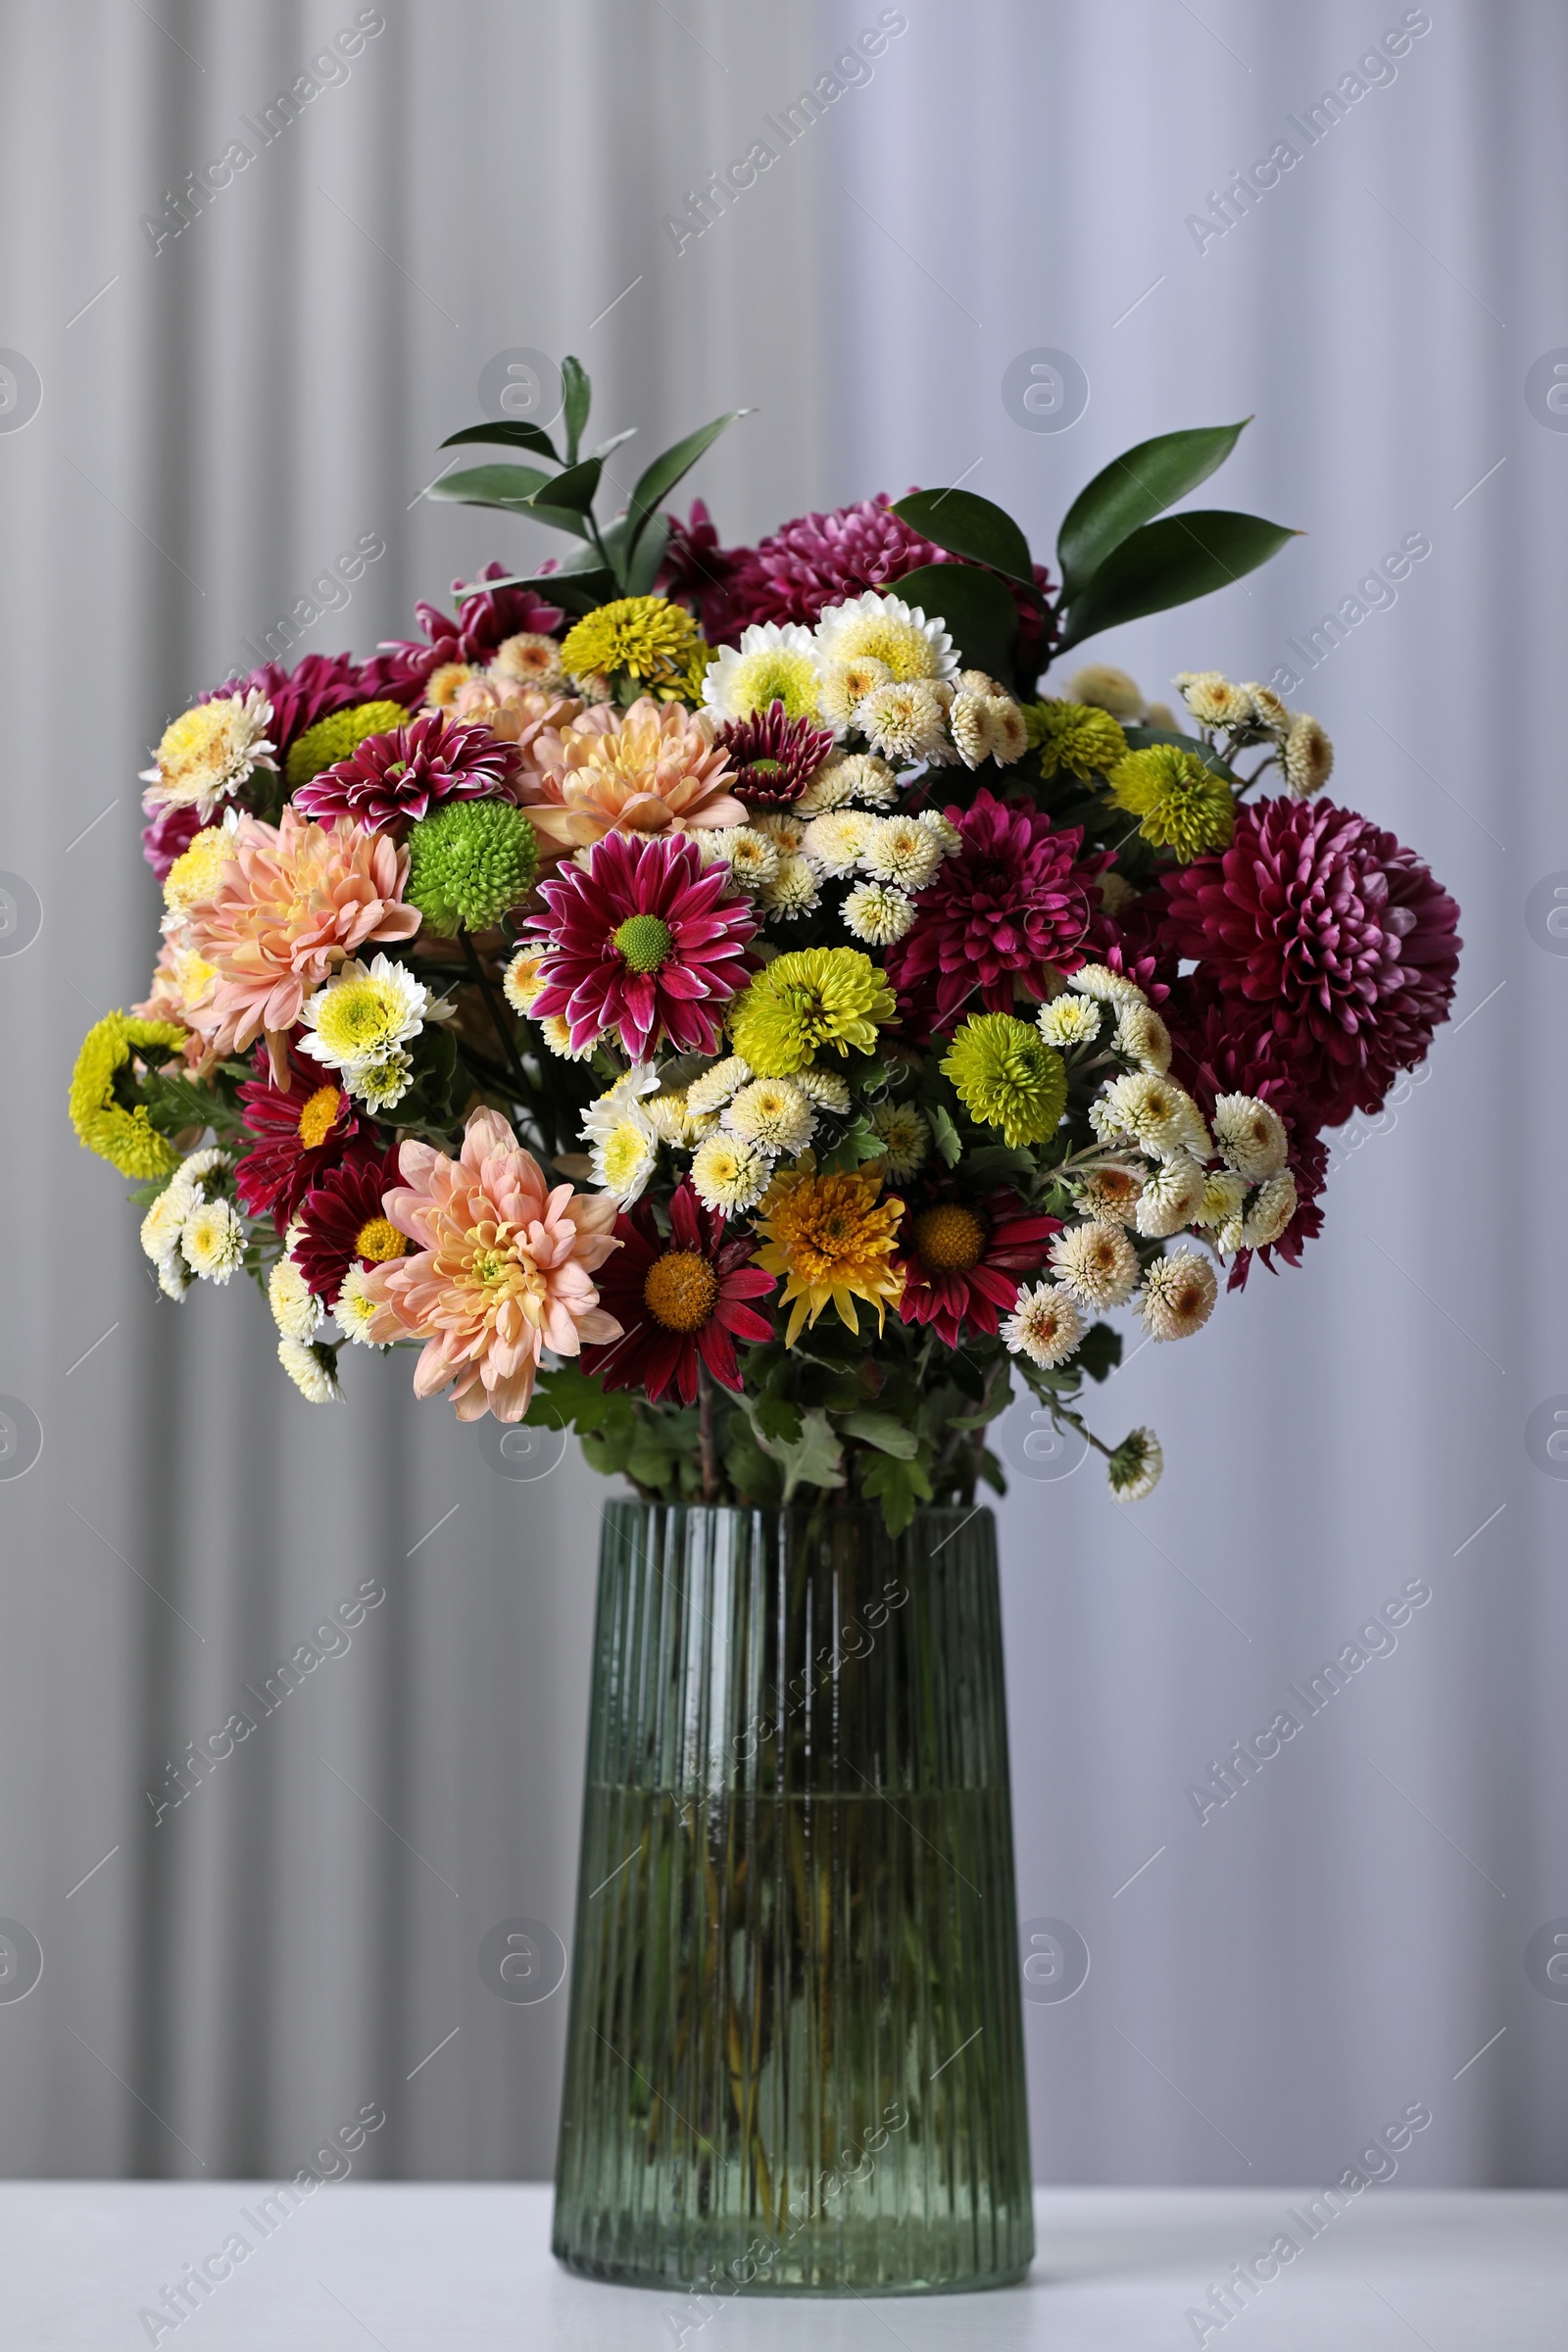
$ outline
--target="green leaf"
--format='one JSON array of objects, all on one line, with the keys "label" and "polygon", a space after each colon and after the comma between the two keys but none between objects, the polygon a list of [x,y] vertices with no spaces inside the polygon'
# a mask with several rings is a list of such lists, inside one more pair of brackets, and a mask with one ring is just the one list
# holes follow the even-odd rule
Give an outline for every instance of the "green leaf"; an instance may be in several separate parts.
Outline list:
[{"label": "green leaf", "polygon": [[544,477],[544,486],[536,495],[538,504],[585,515],[590,511],[599,483],[603,463],[602,458],[592,457],[572,466],[556,476]]},{"label": "green leaf", "polygon": [[784,1445],[798,1443],[803,1435],[801,1408],[781,1397],[764,1397],[757,1406],[752,1417],[759,1431],[767,1438]]},{"label": "green leaf", "polygon": [[964,1161],[960,1174],[965,1182],[987,1191],[1004,1184],[1026,1184],[1035,1173],[1035,1162],[1027,1152],[1003,1145],[986,1145],[973,1150]]},{"label": "green leaf", "polygon": [[801,1415],[801,1434],[794,1443],[767,1436],[760,1428],[747,1398],[742,1402],[752,1419],[753,1430],[761,1451],[780,1464],[784,1473],[783,1501],[788,1502],[800,1485],[808,1484],[831,1489],[841,1488],[845,1482],[842,1461],[842,1449],[825,1412],[818,1408],[808,1408]]},{"label": "green leaf", "polygon": [[968,564],[925,565],[901,576],[895,585],[900,598],[944,620],[958,651],[962,665],[982,668],[1006,686],[1012,677],[1017,612],[1011,592],[997,574]]},{"label": "green leaf", "polygon": [[1075,1359],[1090,1376],[1098,1382],[1102,1381],[1121,1363],[1123,1351],[1122,1334],[1106,1322],[1100,1321],[1091,1326],[1081,1342]]},{"label": "green leaf", "polygon": [[563,362],[564,410],[567,443],[566,462],[569,466],[577,461],[582,431],[586,424],[591,403],[590,381],[579,361],[569,354]]},{"label": "green leaf", "polygon": [[892,511],[932,542],[947,551],[994,568],[1034,591],[1036,587],[1028,543],[1017,523],[1004,511],[985,498],[959,488],[919,491],[894,503]]},{"label": "green leaf", "polygon": [[668,543],[671,527],[669,518],[662,514],[656,514],[648,520],[639,536],[633,553],[624,569],[624,590],[629,597],[652,594]]},{"label": "green leaf", "polygon": [[864,1161],[880,1157],[887,1148],[862,1114],[858,1116],[833,1148],[822,1154],[819,1165],[824,1173],[850,1171]]},{"label": "green leaf", "polygon": [[[590,539],[589,525],[581,514],[575,511],[531,502],[519,511],[530,515],[550,527],[571,534],[585,541]],[[598,562],[596,550],[592,561]]]},{"label": "green leaf", "polygon": [[587,562],[566,564],[552,572],[532,572],[477,582],[458,590],[459,598],[516,585],[529,588],[552,603],[577,613],[588,612],[618,591],[613,575],[599,564],[596,552],[589,550]]},{"label": "green leaf", "polygon": [[596,445],[589,454],[594,457],[604,459],[636,435],[640,428],[633,426],[610,436]]},{"label": "green leaf", "polygon": [[1157,436],[1119,455],[1084,488],[1069,510],[1058,534],[1057,553],[1065,601],[1078,596],[1110,553],[1133,532],[1200,485],[1225,461],[1250,418],[1231,426],[1186,430]]},{"label": "green leaf", "polygon": [[846,1415],[841,1424],[844,1434],[858,1438],[885,1454],[904,1460],[912,1460],[918,1449],[918,1440],[914,1431],[890,1414],[861,1409]]},{"label": "green leaf", "polygon": [[1196,758],[1212,772],[1234,785],[1241,781],[1235,771],[1221,756],[1200,738],[1165,729],[1127,725],[1123,730],[1130,747],[1136,750],[1161,744],[1173,746]]},{"label": "green leaf", "polygon": [[446,448],[474,444],[500,445],[527,449],[550,458],[559,465],[562,461],[548,433],[538,426],[519,421],[490,421],[463,429],[446,438],[439,446]]},{"label": "green leaf", "polygon": [[423,494],[429,501],[472,504],[516,512],[527,512],[536,496],[557,478],[538,467],[492,463],[447,474],[429,486]]},{"label": "green leaf", "polygon": [[962,1144],[953,1120],[946,1108],[940,1104],[932,1104],[928,1109],[927,1114],[938,1152],[949,1168],[956,1166],[962,1154]]},{"label": "green leaf", "polygon": [[1152,522],[1133,532],[1111,553],[1070,610],[1066,630],[1057,648],[1058,655],[1103,629],[1204,596],[1228,585],[1266,561],[1298,532],[1257,517],[1226,511],[1195,511]]},{"label": "green leaf", "polygon": [[729,424],[753,411],[744,409],[724,414],[692,433],[655,459],[641,475],[633,491],[628,510],[628,545],[634,548],[651,515]]},{"label": "green leaf", "polygon": [[881,1499],[885,1523],[891,1535],[901,1534],[909,1524],[920,1501],[929,1500],[933,1491],[930,1479],[917,1460],[906,1461],[884,1455],[867,1464],[862,1481],[862,1491],[869,1499]]}]

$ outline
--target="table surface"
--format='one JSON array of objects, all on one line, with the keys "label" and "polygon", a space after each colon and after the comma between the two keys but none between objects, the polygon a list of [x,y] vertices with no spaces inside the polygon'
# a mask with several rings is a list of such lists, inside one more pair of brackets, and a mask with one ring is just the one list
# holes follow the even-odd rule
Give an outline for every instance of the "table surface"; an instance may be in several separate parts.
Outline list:
[{"label": "table surface", "polygon": [[[1242,2342],[1252,2352],[1563,2352],[1568,2343],[1568,2194],[1369,2190],[1230,2322],[1199,2328],[1189,2316],[1215,2284],[1285,2230],[1298,2192],[1073,2189],[1038,2193],[1039,2255],[1027,2283],[982,2295],[875,2301],[746,2297],[706,2305],[680,2294],[604,2286],[566,2277],[549,2255],[550,2189],[543,2185],[328,2184],[279,2222],[264,2241],[250,2217],[270,2183],[0,2182],[0,2337],[9,2352],[113,2352],[154,2340],[202,2352],[349,2352],[378,2343],[385,2352],[783,2352],[903,2345],[906,2352],[1154,2351],[1196,2343]],[[184,2272],[219,2251],[238,2231],[255,2249],[177,2328],[142,2317]]]}]

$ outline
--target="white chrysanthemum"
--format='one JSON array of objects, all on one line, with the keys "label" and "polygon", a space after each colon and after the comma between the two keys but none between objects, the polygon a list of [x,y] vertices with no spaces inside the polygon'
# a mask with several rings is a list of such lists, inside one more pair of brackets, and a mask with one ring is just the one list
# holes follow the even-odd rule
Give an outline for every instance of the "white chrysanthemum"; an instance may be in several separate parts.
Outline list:
[{"label": "white chrysanthemum", "polygon": [[1089,963],[1068,975],[1068,986],[1077,993],[1117,1005],[1148,1004],[1144,993],[1135,983],[1103,964]]},{"label": "white chrysanthemum", "polygon": [[705,847],[710,850],[712,859],[726,862],[737,885],[748,889],[759,889],[774,880],[779,868],[780,855],[777,843],[749,824],[725,829],[708,829]]},{"label": "white chrysanthemum", "polygon": [[884,881],[868,881],[858,884],[846,897],[842,910],[844,924],[854,937],[868,946],[887,946],[906,936],[916,918],[911,899],[892,884]]},{"label": "white chrysanthemum", "polygon": [[957,670],[959,662],[951,637],[939,615],[928,620],[923,611],[896,596],[869,591],[824,610],[818,617],[813,638],[821,662],[846,663],[868,657],[886,665],[899,683],[951,678]]},{"label": "white chrysanthemum", "polygon": [[1132,1138],[1145,1152],[1163,1158],[1183,1149],[1197,1158],[1208,1158],[1212,1147],[1197,1105],[1183,1088],[1167,1076],[1153,1071],[1138,1070],[1109,1081],[1090,1110],[1091,1123],[1105,1142],[1122,1133]]},{"label": "white chrysanthemum", "polygon": [[1157,1485],[1163,1469],[1162,1447],[1152,1430],[1143,1427],[1133,1430],[1117,1450],[1107,1472],[1112,1493],[1118,1500],[1133,1501],[1145,1498]]},{"label": "white chrysanthemum", "polygon": [[962,846],[962,837],[958,830],[940,809],[927,808],[920,811],[916,820],[921,826],[927,829],[938,842],[944,858],[956,854]]},{"label": "white chrysanthemum", "polygon": [[871,1109],[869,1124],[883,1146],[886,1155],[886,1173],[893,1182],[901,1183],[916,1173],[928,1156],[930,1145],[930,1127],[924,1114],[915,1104],[884,1102]]},{"label": "white chrysanthemum", "polygon": [[587,1107],[578,1132],[591,1145],[592,1177],[601,1190],[611,1192],[623,1206],[628,1206],[639,1198],[657,1162],[659,1135],[642,1099],[658,1090],[659,1076],[652,1063],[636,1063],[606,1093]]},{"label": "white chrysanthemum", "polygon": [[1297,798],[1305,799],[1314,796],[1329,779],[1334,763],[1333,744],[1318,720],[1306,713],[1298,713],[1292,721],[1284,743],[1283,763],[1290,791]]},{"label": "white chrysanthemum", "polygon": [[1217,1285],[1213,1270],[1205,1258],[1190,1250],[1180,1250],[1154,1260],[1147,1270],[1136,1302],[1147,1328],[1156,1341],[1170,1341],[1192,1336],[1206,1323],[1215,1303]]},{"label": "white chrysanthemum", "polygon": [[947,750],[948,742],[941,703],[928,682],[916,681],[880,687],[858,708],[855,723],[874,751],[895,761],[927,760]]},{"label": "white chrysanthemum", "polygon": [[806,823],[793,808],[762,811],[752,816],[752,827],[775,845],[781,858],[802,854],[807,830]]},{"label": "white chrysanthemum", "polygon": [[794,1081],[813,1106],[839,1116],[848,1116],[851,1104],[850,1091],[845,1081],[837,1072],[809,1067],[794,1074]]},{"label": "white chrysanthemum", "polygon": [[1052,1241],[1050,1254],[1054,1273],[1077,1303],[1093,1311],[1125,1304],[1137,1286],[1140,1270],[1138,1256],[1121,1223],[1096,1219],[1064,1230]]},{"label": "white chrysanthemum", "polygon": [[719,1111],[754,1075],[751,1066],[741,1055],[731,1055],[711,1065],[692,1082],[687,1091],[687,1106],[692,1114],[703,1114]]},{"label": "white chrysanthemum", "polygon": [[350,1264],[332,1310],[334,1322],[345,1337],[356,1345],[380,1345],[372,1339],[371,1326],[377,1312],[377,1303],[365,1293],[366,1269],[356,1260]]},{"label": "white chrysanthemum", "polygon": [[871,753],[854,753],[843,757],[836,764],[836,771],[850,799],[858,806],[873,810],[891,809],[898,798],[899,784],[895,770],[886,760]]},{"label": "white chrysanthemum", "polygon": [[807,819],[846,807],[854,797],[854,781],[845,772],[851,762],[843,753],[834,753],[819,768],[791,807],[791,815],[797,819]]},{"label": "white chrysanthemum", "polygon": [[1293,721],[1288,707],[1274,689],[1255,681],[1245,682],[1241,690],[1248,698],[1251,724],[1277,734],[1287,733]]},{"label": "white chrysanthemum", "polygon": [[337,975],[305,1004],[301,1017],[308,1034],[300,1040],[301,1049],[318,1062],[347,1076],[368,1065],[379,1061],[419,1033],[430,1009],[430,991],[407,968],[379,952],[368,966],[350,958]]},{"label": "white chrysanthemum", "polygon": [[1105,710],[1119,721],[1136,722],[1146,709],[1143,693],[1129,673],[1111,664],[1094,663],[1080,668],[1067,683],[1063,691],[1067,700]]},{"label": "white chrysanthemum", "polygon": [[199,1188],[212,1173],[228,1168],[232,1163],[230,1153],[220,1147],[209,1145],[187,1154],[172,1180],[172,1186],[181,1188],[193,1204],[200,1197]]},{"label": "white chrysanthemum", "polygon": [[814,1113],[803,1091],[788,1078],[760,1078],[742,1088],[724,1110],[722,1127],[768,1153],[795,1156],[808,1145],[815,1125]]},{"label": "white chrysanthemum", "polygon": [[1027,725],[1018,707],[1011,697],[996,689],[988,691],[960,691],[948,712],[948,724],[958,759],[972,771],[989,758],[999,765],[1012,764],[1028,747]]},{"label": "white chrysanthemum", "polygon": [[1168,1029],[1159,1014],[1147,1004],[1123,1004],[1119,1009],[1114,1045],[1118,1051],[1132,1057],[1146,1070],[1161,1075],[1168,1071],[1172,1051],[1172,1043]]},{"label": "white chrysanthemum", "polygon": [[1250,718],[1250,702],[1248,688],[1234,684],[1216,670],[1195,673],[1180,673],[1175,680],[1191,714],[1200,725],[1228,728],[1244,725]]},{"label": "white chrysanthemum", "polygon": [[262,690],[253,688],[192,707],[165,729],[153,766],[138,775],[150,788],[145,801],[150,809],[168,805],[192,806],[204,827],[221,801],[247,780],[256,767],[276,770],[275,747],[266,732],[273,716],[271,704]]},{"label": "white chrysanthemum", "polygon": [[1203,1200],[1205,1186],[1204,1169],[1187,1151],[1179,1149],[1151,1168],[1134,1211],[1137,1230],[1147,1238],[1167,1239],[1190,1224]]},{"label": "white chrysanthemum", "polygon": [[1297,1212],[1298,1195],[1294,1176],[1288,1170],[1270,1178],[1261,1185],[1249,1205],[1241,1231],[1242,1247],[1258,1250],[1276,1242],[1286,1230]]},{"label": "white chrysanthemum", "polygon": [[991,699],[991,756],[998,765],[1010,765],[1022,758],[1029,747],[1027,723],[1021,709],[1012,696],[999,695]]},{"label": "white chrysanthemum", "polygon": [[284,1337],[303,1342],[310,1340],[323,1318],[322,1306],[311,1292],[303,1274],[290,1257],[283,1255],[271,1266],[268,1279],[268,1297],[276,1326]]},{"label": "white chrysanthemum", "polygon": [[341,1400],[342,1393],[337,1377],[332,1353],[326,1348],[284,1337],[278,1342],[278,1360],[301,1394],[312,1403],[323,1403]]},{"label": "white chrysanthemum", "polygon": [[161,1193],[146,1212],[140,1227],[140,1244],[146,1255],[157,1264],[177,1249],[181,1227],[195,1204],[194,1190],[185,1190],[173,1179]]},{"label": "white chrysanthemum", "polygon": [[820,903],[820,875],[817,867],[804,855],[792,854],[782,858],[774,877],[759,894],[759,902],[764,913],[773,915],[782,920],[792,920],[815,911]]},{"label": "white chrysanthemum", "polygon": [[1202,1200],[1188,1222],[1206,1229],[1223,1227],[1238,1213],[1245,1199],[1247,1187],[1242,1177],[1230,1169],[1206,1172]]},{"label": "white chrysanthemum", "polygon": [[1270,1105],[1247,1094],[1227,1094],[1216,1099],[1212,1122],[1215,1145],[1226,1163],[1250,1185],[1277,1175],[1286,1164],[1289,1138],[1282,1119]]},{"label": "white chrysanthemum", "polygon": [[856,866],[880,820],[865,811],[845,808],[813,818],[806,829],[803,845],[804,853],[821,870],[831,875],[845,875]]},{"label": "white chrysanthemum", "polygon": [[394,1107],[409,1091],[414,1079],[413,1059],[404,1048],[395,1047],[373,1060],[356,1066],[354,1070],[343,1074],[348,1091],[371,1111],[377,1113]]},{"label": "white chrysanthemum", "polygon": [[563,1014],[555,1013],[542,1017],[538,1024],[545,1046],[558,1057],[571,1061],[580,1062],[589,1058],[596,1049],[599,1041],[597,1035],[578,1047],[572,1046],[570,1025]]},{"label": "white chrysanthemum", "polygon": [[223,1286],[242,1263],[245,1240],[244,1226],[232,1206],[222,1200],[198,1203],[187,1215],[180,1229],[179,1248],[188,1265],[198,1277]]},{"label": "white chrysanthemum", "polygon": [[179,1302],[192,1285],[194,1278],[184,1257],[177,1247],[158,1262],[157,1273],[160,1291],[168,1298]]},{"label": "white chrysanthemum", "polygon": [[1067,991],[1042,1006],[1037,1015],[1037,1026],[1048,1043],[1060,1050],[1093,1042],[1100,1032],[1103,1018],[1100,1005],[1090,999]]},{"label": "white chrysanthemum", "polygon": [[1066,1360],[1075,1350],[1083,1338],[1083,1324],[1077,1308],[1067,1291],[1054,1283],[1044,1282],[1019,1289],[1013,1312],[1003,1320],[999,1331],[1010,1353],[1023,1353],[1043,1369],[1053,1369]]},{"label": "white chrysanthemum", "polygon": [[1115,1163],[1108,1163],[1085,1172],[1079,1180],[1078,1198],[1081,1206],[1093,1216],[1128,1224],[1134,1221],[1137,1203],[1143,1189],[1143,1171]]},{"label": "white chrysanthemum", "polygon": [[706,673],[703,688],[704,705],[719,719],[743,718],[779,701],[789,718],[820,719],[820,666],[810,631],[796,623],[755,623],[744,630],[737,647],[719,648]]},{"label": "white chrysanthemum", "polygon": [[651,1096],[643,1102],[643,1108],[656,1134],[662,1142],[685,1150],[694,1142],[693,1121],[685,1089],[677,1088]]},{"label": "white chrysanthemum", "polygon": [[860,864],[871,877],[896,884],[907,892],[916,893],[930,882],[942,862],[942,847],[930,829],[911,816],[896,815],[872,820],[872,829],[861,851]]},{"label": "white chrysanthemum", "polygon": [[743,1212],[758,1203],[771,1179],[771,1161],[765,1152],[744,1140],[720,1131],[707,1137],[693,1156],[691,1171],[693,1186],[706,1206],[728,1216]]},{"label": "white chrysanthemum", "polygon": [[543,956],[520,950],[511,957],[504,970],[502,984],[507,1001],[516,1012],[526,1016],[544,985],[540,972]]},{"label": "white chrysanthemum", "polygon": [[826,662],[822,663],[819,706],[823,719],[841,735],[848,730],[858,704],[879,685],[893,682],[894,672],[887,663],[873,657],[862,657],[855,661]]}]

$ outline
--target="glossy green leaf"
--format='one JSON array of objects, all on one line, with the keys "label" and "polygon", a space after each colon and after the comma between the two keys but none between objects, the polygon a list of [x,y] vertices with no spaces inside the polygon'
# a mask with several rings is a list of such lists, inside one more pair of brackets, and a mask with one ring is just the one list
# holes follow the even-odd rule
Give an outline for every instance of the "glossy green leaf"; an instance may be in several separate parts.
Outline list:
[{"label": "glossy green leaf", "polygon": [[430,485],[423,495],[432,501],[472,504],[514,512],[527,511],[535,497],[556,478],[539,468],[520,465],[491,464],[451,472]]},{"label": "glossy green leaf", "polygon": [[1205,596],[1234,582],[1273,556],[1297,532],[1255,516],[1221,511],[1198,511],[1165,517],[1136,530],[1109,555],[1069,610],[1066,630],[1057,648],[1058,655],[1103,629]]},{"label": "glossy green leaf", "polygon": [[667,547],[671,526],[667,516],[656,514],[644,526],[624,573],[624,590],[629,597],[652,594]]},{"label": "glossy green leaf", "polygon": [[1061,525],[1056,547],[1065,600],[1080,595],[1102,563],[1133,532],[1196,488],[1226,460],[1250,418],[1231,426],[1178,431],[1143,442],[1115,459],[1079,493]]},{"label": "glossy green leaf", "polygon": [[526,587],[551,603],[577,613],[588,612],[616,593],[617,584],[612,573],[598,563],[596,552],[586,548],[581,552],[588,561],[569,564],[549,572],[529,572],[467,583],[456,591],[460,602],[468,596],[510,587]]},{"label": "glossy green leaf", "polygon": [[[992,567],[1032,589],[1035,585],[1028,543],[1018,524],[1002,509],[986,499],[960,488],[921,490],[894,503],[892,511],[936,545],[950,552]],[[902,593],[898,583],[890,583],[890,593]]]},{"label": "glossy green leaf", "polygon": [[591,404],[590,381],[579,361],[568,355],[563,362],[564,414],[566,437],[566,462],[569,466],[576,462]]},{"label": "glossy green leaf", "polygon": [[628,510],[628,544],[634,548],[649,518],[678,483],[731,422],[753,411],[744,409],[724,414],[658,456],[643,472],[634,488]]},{"label": "glossy green leaf", "polygon": [[1012,678],[1017,612],[1011,590],[994,572],[966,564],[927,565],[901,576],[893,585],[900,598],[944,620],[964,666],[982,668],[1006,686]]},{"label": "glossy green leaf", "polygon": [[562,461],[549,434],[542,428],[522,421],[495,420],[465,428],[446,438],[439,446],[446,448],[481,443],[526,449],[551,458],[558,466]]},{"label": "glossy green leaf", "polygon": [[904,1460],[912,1460],[918,1449],[918,1439],[914,1430],[893,1415],[866,1409],[858,1409],[846,1415],[841,1424],[844,1434],[859,1439],[885,1454]]},{"label": "glossy green leaf", "polygon": [[602,459],[606,458],[617,448],[636,436],[639,428],[632,426],[612,435],[597,444],[590,455]]},{"label": "glossy green leaf", "polygon": [[594,456],[571,466],[557,475],[545,478],[545,483],[537,495],[540,502],[556,510],[567,510],[584,514],[590,510],[599,485],[604,461]]},{"label": "glossy green leaf", "polygon": [[956,1166],[962,1155],[962,1144],[952,1118],[946,1108],[936,1103],[929,1110],[928,1115],[938,1152],[949,1168]]}]

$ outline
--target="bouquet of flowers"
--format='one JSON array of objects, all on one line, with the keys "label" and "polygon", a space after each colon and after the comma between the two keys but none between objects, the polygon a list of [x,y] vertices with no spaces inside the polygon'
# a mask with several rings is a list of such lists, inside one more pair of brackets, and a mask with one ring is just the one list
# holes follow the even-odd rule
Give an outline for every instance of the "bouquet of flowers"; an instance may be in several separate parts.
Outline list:
[{"label": "bouquet of flowers", "polygon": [[664,503],[730,416],[655,460],[612,522],[594,513],[613,439],[583,456],[588,379],[566,361],[563,450],[537,425],[488,422],[452,437],[527,453],[446,475],[431,495],[533,515],[578,542],[568,560],[455,585],[456,614],[419,606],[420,637],[228,679],[168,725],[146,776],[144,851],[164,890],[163,943],[147,1000],[92,1028],[72,1083],[79,1138],[141,1185],[142,1244],[168,1298],[246,1271],[268,1294],[283,1369],[312,1402],[338,1397],[344,1347],[416,1347],[416,1394],[451,1390],[458,1416],[575,1426],[590,1461],[654,1498],[780,1503],[808,1486],[880,1500],[891,1526],[1002,1476],[985,1439],[1017,1380],[1104,1455],[1118,1496],[1147,1494],[1161,1466],[1150,1429],[1108,1445],[1084,1424],[1081,1392],[1120,1360],[1119,1309],[1161,1344],[1192,1338],[1256,1262],[1294,1264],[1320,1225],[1326,1128],[1377,1106],[1448,1012],[1459,948],[1456,905],[1389,832],[1322,796],[1334,756],[1322,727],[1269,685],[1183,672],[1170,709],[1104,664],[1042,693],[1049,662],[1102,628],[1208,592],[1268,558],[1291,534],[1252,515],[1169,509],[1223,462],[1241,426],[1170,433],[1129,452],[1089,484],[1063,521],[1054,578],[1002,509],[957,487],[801,517],[753,548],[723,548],[700,502],[682,524]]}]

